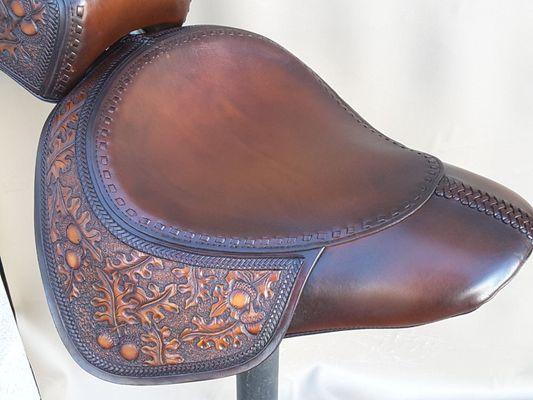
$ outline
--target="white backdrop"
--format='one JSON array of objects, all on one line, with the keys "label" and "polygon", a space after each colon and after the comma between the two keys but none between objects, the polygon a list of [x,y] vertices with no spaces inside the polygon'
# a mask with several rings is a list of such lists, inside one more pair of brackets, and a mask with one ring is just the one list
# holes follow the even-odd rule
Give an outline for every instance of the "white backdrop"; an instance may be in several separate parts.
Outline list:
[{"label": "white backdrop", "polygon": [[[310,65],[370,122],[387,134],[409,146],[431,153],[446,161],[498,180],[533,202],[533,1],[524,0],[419,0],[367,0],[194,0],[189,22],[229,25],[256,31],[278,41]],[[423,327],[401,330],[345,332],[285,340],[281,354],[281,398],[285,400],[374,399],[458,399],[533,399],[533,262],[529,262],[515,280],[490,303],[473,314]],[[33,244],[33,171],[38,135],[51,106],[36,100],[4,76],[0,77],[0,255],[4,262],[19,319],[19,327],[44,400],[127,399],[231,399],[234,395],[234,379],[161,387],[127,387],[105,383],[83,372],[69,357],[57,335],[45,302]]]}]

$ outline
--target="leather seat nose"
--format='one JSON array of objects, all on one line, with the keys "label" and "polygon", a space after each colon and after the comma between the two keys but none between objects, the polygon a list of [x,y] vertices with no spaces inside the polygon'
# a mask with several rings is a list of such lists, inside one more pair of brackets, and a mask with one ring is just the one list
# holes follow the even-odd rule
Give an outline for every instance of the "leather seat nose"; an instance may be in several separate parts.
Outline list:
[{"label": "leather seat nose", "polygon": [[314,332],[359,328],[404,327],[427,323],[473,311],[491,298],[519,269],[533,249],[532,230],[530,218],[533,214],[532,206],[513,192],[495,182],[446,164],[443,180],[430,200],[416,213],[391,228],[358,240],[326,249],[314,269],[305,288],[288,333],[289,336]]}]

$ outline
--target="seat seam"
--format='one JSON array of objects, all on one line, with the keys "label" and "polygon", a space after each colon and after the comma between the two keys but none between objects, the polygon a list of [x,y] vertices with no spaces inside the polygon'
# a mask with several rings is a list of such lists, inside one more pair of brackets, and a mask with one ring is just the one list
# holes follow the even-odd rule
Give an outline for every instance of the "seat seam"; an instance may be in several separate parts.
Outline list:
[{"label": "seat seam", "polygon": [[444,176],[439,183],[435,191],[436,196],[457,201],[463,205],[489,216],[517,230],[533,242],[533,229],[531,216],[520,208],[489,193],[473,187],[457,179],[448,176]]}]

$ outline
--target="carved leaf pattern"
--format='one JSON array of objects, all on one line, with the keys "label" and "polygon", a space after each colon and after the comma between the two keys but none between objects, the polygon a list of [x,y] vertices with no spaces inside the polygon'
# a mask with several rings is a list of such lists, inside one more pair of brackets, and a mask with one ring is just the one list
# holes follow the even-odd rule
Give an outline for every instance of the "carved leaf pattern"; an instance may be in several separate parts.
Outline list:
[{"label": "carved leaf pattern", "polygon": [[281,274],[279,271],[275,272],[267,271],[261,271],[259,272],[254,272],[253,282],[257,285],[258,294],[260,302],[262,299],[266,300],[273,299],[274,295],[273,285],[279,281]]},{"label": "carved leaf pattern", "polygon": [[63,283],[66,292],[68,296],[69,301],[71,301],[78,297],[80,293],[78,286],[84,279],[84,274],[80,271],[73,270],[63,263],[58,263],[58,271],[59,275],[63,278]]},{"label": "carved leaf pattern", "polygon": [[231,286],[231,282],[238,281],[242,281],[248,283],[256,288],[257,296],[266,300],[271,299],[274,295],[272,285],[280,279],[280,271],[230,271],[225,279]]},{"label": "carved leaf pattern", "polygon": [[149,325],[153,322],[158,322],[164,319],[165,315],[162,311],[174,312],[178,312],[178,306],[170,299],[177,294],[177,289],[175,284],[168,284],[162,291],[155,283],[150,283],[148,286],[148,293],[140,287],[137,287],[134,296],[134,300],[138,306],[135,309],[135,317],[144,325]]},{"label": "carved leaf pattern", "polygon": [[[149,282],[154,269],[164,269],[163,260],[132,250],[127,254],[121,253],[111,258],[104,258],[100,243],[103,237],[99,230],[91,226],[91,213],[83,210],[81,197],[76,196],[69,180],[62,177],[70,173],[74,174],[75,138],[81,104],[75,101],[69,101],[51,122],[53,134],[50,139],[50,150],[47,156],[48,168],[46,176],[49,189],[47,198],[51,230],[50,235],[51,241],[56,244],[58,260],[57,271],[62,277],[71,301],[81,294],[75,283],[82,283],[84,277],[77,264],[78,260],[85,265],[89,265],[88,254],[96,264],[105,263],[103,268],[95,267],[99,281],[91,286],[95,292],[91,304],[97,309],[94,314],[95,320],[111,327],[111,334],[117,333],[120,338],[128,327],[141,324],[150,327],[151,331],[144,337],[145,341],[158,340],[162,343],[161,354],[149,362],[153,363],[160,362],[175,363],[180,361],[180,356],[173,352],[180,346],[177,340],[168,340],[169,330],[167,326],[158,331],[154,324],[166,318],[164,312],[178,312],[178,306],[170,299],[178,293],[176,284],[168,284],[162,291],[155,283],[150,283],[144,288],[139,285],[140,281]],[[64,262],[68,251],[76,264],[76,270],[71,268]],[[67,227],[71,227],[72,240],[68,239]],[[148,342],[144,350],[149,353],[152,346]]]},{"label": "carved leaf pattern", "polygon": [[135,287],[132,283],[128,282],[121,284],[118,279],[112,279],[101,270],[97,269],[97,272],[100,279],[99,283],[93,285],[93,289],[101,296],[96,296],[90,304],[96,307],[104,310],[95,312],[95,320],[108,323],[120,336],[122,325],[135,324],[137,321],[135,314],[135,310],[137,307],[137,303],[130,300],[135,292]]},{"label": "carved leaf pattern", "polygon": [[[77,180],[74,142],[83,96],[66,104],[52,121],[52,131],[48,140],[50,151],[45,155],[48,169],[45,174],[50,237],[56,253],[57,273],[61,276],[70,300],[81,298],[80,306],[88,294],[80,295],[80,288],[91,287],[91,314],[98,323],[92,336],[103,351],[113,351],[129,362],[143,363],[152,366],[174,365],[184,362],[184,355],[201,358],[197,353],[201,350],[223,351],[238,347],[260,333],[275,294],[275,284],[281,277],[281,271],[226,270],[189,266],[171,269],[171,262],[126,247],[103,229],[99,222],[83,204],[83,192]],[[89,285],[81,286],[87,279],[97,279]]]},{"label": "carved leaf pattern", "polygon": [[16,18],[9,9],[7,4],[5,0],[0,0],[0,53],[6,51],[11,57],[15,57],[15,51],[18,45],[18,41],[16,36],[14,35],[14,31],[16,27]]},{"label": "carved leaf pattern", "polygon": [[219,351],[224,350],[231,346],[238,347],[242,344],[241,338],[246,336],[243,330],[242,324],[235,320],[224,320],[216,318],[209,322],[205,321],[204,317],[194,316],[192,322],[196,327],[195,329],[187,328],[182,332],[181,339],[188,342],[192,342],[197,340],[196,345],[203,350],[214,349]]},{"label": "carved leaf pattern", "polygon": [[55,133],[51,148],[51,154],[48,155],[49,161],[49,166],[47,176],[47,180],[49,184],[55,182],[59,177],[70,169],[74,155],[74,139],[77,125],[79,121],[79,115],[75,112],[80,106],[72,101],[68,101],[62,108],[60,113],[52,120],[52,129]]},{"label": "carved leaf pattern", "polygon": [[[211,308],[209,318],[216,318],[221,317],[224,313],[230,309],[228,299],[229,295],[229,291],[225,290],[222,285],[217,285],[214,290],[213,295],[217,301],[213,304]],[[235,318],[235,316],[231,316]]]},{"label": "carved leaf pattern", "polygon": [[49,177],[48,181],[50,182],[59,178],[60,174],[64,172],[70,167],[73,154],[73,148],[74,146],[72,142],[60,150],[57,155],[54,159],[54,161],[50,167],[49,172]]},{"label": "carved leaf pattern", "polygon": [[53,134],[50,139],[51,143],[47,156],[47,163],[48,167],[46,177],[46,181],[49,187],[48,208],[50,211],[50,217],[52,232],[52,242],[54,243],[62,238],[62,232],[60,231],[59,222],[69,214],[68,207],[65,200],[73,197],[73,190],[68,187],[63,187],[59,178],[70,170],[74,154],[74,145],[75,125],[78,120],[78,113],[75,112],[79,106],[72,101],[68,101],[60,110],[58,114],[53,120],[51,125]]},{"label": "carved leaf pattern", "polygon": [[[89,265],[88,255],[96,261],[102,261],[101,251],[98,245],[101,239],[100,231],[90,227],[91,214],[87,211],[83,211],[81,198],[76,196],[73,189],[62,181],[61,177],[71,171],[74,154],[74,146],[75,130],[78,119],[78,112],[83,96],[79,96],[75,101],[69,101],[61,108],[59,113],[52,121],[53,133],[50,138],[51,143],[50,150],[46,153],[48,167],[46,177],[48,187],[47,198],[50,226],[50,238],[55,247],[57,259],[57,270],[63,281],[64,287],[70,301],[76,299],[80,293],[78,286],[82,283],[85,277],[80,267]],[[72,241],[64,240],[68,225],[74,226],[76,239]]]},{"label": "carved leaf pattern", "polygon": [[91,218],[89,211],[80,211],[81,205],[81,199],[77,197],[71,199],[71,202],[69,208],[70,215],[73,217],[82,235],[81,246],[97,261],[102,261],[102,254],[101,249],[96,245],[101,239],[101,235],[99,231],[95,229],[91,229],[89,225]]},{"label": "carved leaf pattern", "polygon": [[54,214],[52,217],[52,241],[58,240],[63,236],[60,226],[59,221],[67,219],[75,223],[80,233],[80,246],[97,261],[102,261],[102,252],[97,243],[101,240],[101,235],[98,230],[90,228],[89,225],[91,218],[89,211],[81,211],[81,198],[73,196],[73,192],[71,188],[62,185],[60,181],[56,181],[52,186],[53,190],[53,196],[51,199],[54,206],[53,210]]},{"label": "carved leaf pattern", "polygon": [[219,351],[231,347],[239,347],[242,343],[242,337],[257,336],[262,328],[265,317],[265,313],[260,310],[264,307],[263,300],[271,299],[274,295],[272,284],[278,281],[281,275],[280,271],[244,271],[236,270],[228,272],[225,278],[226,284],[217,284],[212,292],[212,296],[215,300],[211,306],[208,320],[200,316],[195,316],[191,322],[196,328],[186,328],[180,337],[185,342],[195,343],[200,349],[215,349]]},{"label": "carved leaf pattern", "polygon": [[125,324],[132,325],[140,323],[149,326],[154,322],[159,322],[165,318],[163,311],[174,312],[178,312],[178,306],[170,300],[177,294],[176,284],[169,284],[162,290],[156,285],[152,283],[148,285],[148,293],[142,288],[127,280],[120,279],[118,274],[114,274],[111,278],[105,272],[98,270],[100,282],[92,287],[101,295],[93,298],[92,305],[96,307],[102,307],[105,311],[97,311],[94,316],[98,321],[106,322],[120,333],[120,327]]},{"label": "carved leaf pattern", "polygon": [[31,18],[34,22],[39,23],[43,23],[44,21],[45,10],[46,10],[44,5],[42,1],[34,0],[30,0],[30,3],[32,7],[31,14]]},{"label": "carved leaf pattern", "polygon": [[18,30],[28,37],[36,35],[39,31],[39,25],[44,23],[45,6],[41,1],[33,0],[28,0],[29,10],[24,4],[23,0],[0,0],[0,54],[5,51],[11,57],[16,59],[20,55],[26,58],[30,58],[30,56],[22,46],[20,40],[15,33]]},{"label": "carved leaf pattern", "polygon": [[176,338],[170,339],[171,335],[171,331],[169,327],[165,326],[159,330],[154,326],[149,333],[141,334],[141,341],[145,344],[141,349],[142,352],[147,355],[148,359],[146,363],[152,366],[175,365],[181,363],[185,360],[176,352],[180,347],[180,343]]},{"label": "carved leaf pattern", "polygon": [[209,288],[216,278],[217,277],[213,275],[208,271],[202,269],[187,267],[182,268],[177,268],[173,270],[173,272],[177,278],[186,278],[187,282],[178,286],[179,292],[183,294],[189,294],[184,305],[186,310],[192,307],[200,305],[198,303],[208,301],[210,296],[209,292]]},{"label": "carved leaf pattern", "polygon": [[106,265],[104,269],[105,272],[110,275],[117,273],[128,277],[131,282],[139,283],[139,279],[150,279],[152,276],[152,272],[151,268],[156,268],[163,269],[163,262],[161,259],[146,255],[135,250],[128,256],[124,254],[119,254],[116,261],[111,259],[106,259]]}]

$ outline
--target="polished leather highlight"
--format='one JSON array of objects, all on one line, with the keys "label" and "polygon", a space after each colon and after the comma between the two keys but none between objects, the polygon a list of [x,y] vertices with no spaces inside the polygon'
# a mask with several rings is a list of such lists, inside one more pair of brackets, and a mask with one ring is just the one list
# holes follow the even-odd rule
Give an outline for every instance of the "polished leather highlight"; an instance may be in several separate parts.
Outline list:
[{"label": "polished leather highlight", "polygon": [[57,101],[64,97],[82,77],[96,60],[112,45],[122,37],[135,30],[161,25],[180,26],[184,21],[189,9],[190,0],[26,0],[0,0],[0,68],[16,80],[35,95],[48,101]]}]

